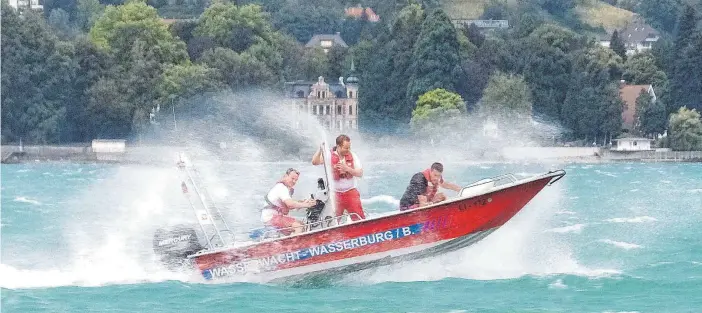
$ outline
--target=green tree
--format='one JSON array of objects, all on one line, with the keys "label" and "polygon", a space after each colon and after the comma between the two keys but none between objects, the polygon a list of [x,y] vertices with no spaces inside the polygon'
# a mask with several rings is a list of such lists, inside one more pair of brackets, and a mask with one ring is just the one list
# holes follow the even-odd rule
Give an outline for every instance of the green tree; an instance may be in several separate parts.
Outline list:
[{"label": "green tree", "polygon": [[128,59],[136,42],[140,41],[150,48],[160,63],[179,63],[187,60],[187,54],[185,44],[173,36],[168,30],[167,26],[158,15],[156,9],[136,0],[117,7],[107,7],[104,13],[90,30],[90,37],[95,45],[110,52],[117,57],[122,65],[135,61]]},{"label": "green tree", "polygon": [[624,104],[619,95],[619,91],[616,83],[621,67],[621,58],[610,49],[595,45],[588,48],[581,52],[577,53],[574,62],[570,86],[561,113],[564,124],[571,129],[576,137],[583,138],[591,138],[605,136],[614,136],[620,132],[622,120],[621,116]]},{"label": "green tree", "polygon": [[100,4],[98,0],[77,0],[76,25],[84,31],[89,31],[96,21],[104,11],[104,7]]},{"label": "green tree", "polygon": [[460,73],[459,45],[454,27],[450,19],[442,9],[436,9],[429,14],[422,24],[421,30],[415,45],[412,58],[411,75],[408,85],[407,96],[408,100],[414,102],[422,94],[432,89],[441,88],[449,90],[456,90],[457,79]]},{"label": "green tree", "polygon": [[247,52],[237,53],[229,49],[219,47],[212,50],[206,51],[201,58],[201,62],[211,68],[216,69],[223,79],[226,84],[233,89],[239,90],[255,86],[270,86],[276,82],[276,77],[266,64],[257,59]]},{"label": "green tree", "polygon": [[158,101],[164,107],[169,107],[171,98],[186,99],[212,91],[215,91],[223,87],[220,81],[220,74],[215,70],[203,65],[193,64],[184,64],[180,65],[168,65],[165,69],[156,87],[158,91]]},{"label": "green tree", "polygon": [[652,135],[661,134],[665,131],[666,123],[667,123],[664,104],[660,103],[660,101],[654,101],[651,95],[643,89],[636,100],[636,110],[634,118],[635,122],[635,130],[640,133],[646,135]]},{"label": "green tree", "polygon": [[690,4],[685,6],[676,27],[675,35],[673,65],[673,72],[670,78],[671,101],[674,108],[691,104],[689,96],[692,91],[688,89],[690,85],[696,85],[698,82],[694,79],[690,81],[690,75],[695,73],[691,71],[690,62],[694,62],[695,54],[699,54],[699,50],[696,52],[692,50],[692,56],[688,53],[697,33],[696,28],[699,19],[694,8]]},{"label": "green tree", "polygon": [[665,31],[669,33],[673,32],[677,18],[678,18],[680,3],[678,0],[646,0],[644,1],[639,1],[636,10],[645,18],[646,22],[656,29]]},{"label": "green tree", "polygon": [[387,115],[386,120],[391,123],[390,127],[398,127],[407,126],[416,103],[407,97],[407,93],[408,89],[407,84],[410,76],[412,75],[411,68],[413,60],[413,49],[419,36],[422,25],[425,19],[425,14],[421,7],[415,3],[407,6],[400,11],[391,29],[391,39],[388,44],[387,48],[391,57],[391,69],[388,80],[389,89],[385,91],[386,105],[387,107],[385,111]]},{"label": "green tree", "polygon": [[278,29],[291,35],[304,44],[311,39],[314,34],[333,34],[340,29],[342,24],[344,8],[338,1],[314,0],[292,0],[285,2],[277,12],[273,14],[273,25]]},{"label": "green tree", "polygon": [[465,105],[462,98],[457,94],[441,88],[438,88],[427,92],[419,97],[416,104],[416,108],[412,111],[411,125],[413,130],[421,132],[428,131],[432,131],[451,123],[452,119],[461,117],[465,111]]},{"label": "green tree", "polygon": [[698,150],[702,150],[702,120],[700,119],[700,115],[696,110],[692,110],[682,107],[675,113],[670,115],[669,124],[669,130],[668,134],[669,138],[670,146],[673,150],[683,151]]},{"label": "green tree", "polygon": [[213,39],[219,46],[228,48],[238,53],[242,52],[247,49],[252,45],[262,40],[268,42],[272,41],[271,34],[273,31],[272,26],[269,20],[269,14],[261,10],[260,6],[251,4],[242,6],[238,6],[230,3],[225,4],[217,2],[212,5],[201,15],[199,23],[194,32],[195,35],[209,37]]},{"label": "green tree", "polygon": [[634,55],[629,58],[624,65],[624,72],[622,78],[631,84],[651,84],[657,88],[667,86],[667,74],[658,68],[654,56],[649,52],[643,52]]},{"label": "green tree", "polygon": [[623,39],[619,37],[619,34],[617,30],[614,30],[611,37],[610,42],[610,48],[618,55],[623,59],[621,60],[625,60],[627,59],[626,52],[626,48]]},{"label": "green tree", "polygon": [[49,30],[43,18],[30,11],[24,11],[21,16],[3,0],[2,3],[1,54],[2,64],[2,141],[16,142],[21,138],[26,143],[56,143],[62,140],[66,126],[66,105],[71,99],[73,91],[71,83],[75,76],[74,68],[71,58],[74,48],[69,44],[61,43]]},{"label": "green tree", "polygon": [[532,111],[532,97],[530,89],[522,76],[506,74],[499,72],[495,72],[491,77],[484,91],[483,97],[481,100],[481,111],[488,115],[501,119],[516,115],[519,119],[530,118]]}]

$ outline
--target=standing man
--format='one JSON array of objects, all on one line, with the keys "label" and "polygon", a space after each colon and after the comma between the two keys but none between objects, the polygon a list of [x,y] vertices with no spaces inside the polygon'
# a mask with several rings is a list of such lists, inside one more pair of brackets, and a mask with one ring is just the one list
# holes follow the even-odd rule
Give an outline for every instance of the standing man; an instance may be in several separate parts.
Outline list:
[{"label": "standing man", "polygon": [[[365,219],[365,215],[363,210],[359,193],[357,187],[356,177],[363,177],[363,171],[361,162],[357,155],[350,150],[351,146],[349,136],[341,134],[336,139],[336,145],[331,151],[332,176],[333,176],[336,199],[336,207],[335,216],[341,216],[346,211],[349,213],[354,213],[357,215],[351,215],[352,220]],[[312,162],[313,165],[324,165],[322,147],[313,155]]]},{"label": "standing man", "polygon": [[417,173],[412,177],[408,186],[400,201],[400,210],[402,211],[430,205],[439,202],[444,201],[447,197],[442,193],[438,192],[438,188],[441,187],[455,191],[460,193],[461,187],[455,184],[444,181],[442,177],[443,167],[441,163],[435,162],[427,169],[421,172]]},{"label": "standing man", "polygon": [[300,174],[297,170],[290,168],[275,186],[266,194],[265,199],[267,205],[261,210],[261,220],[264,224],[275,227],[282,233],[286,235],[303,233],[303,223],[292,217],[288,216],[289,211],[293,209],[298,209],[307,208],[315,205],[316,201],[312,199],[298,201],[291,198],[294,192],[294,187],[298,180]]}]

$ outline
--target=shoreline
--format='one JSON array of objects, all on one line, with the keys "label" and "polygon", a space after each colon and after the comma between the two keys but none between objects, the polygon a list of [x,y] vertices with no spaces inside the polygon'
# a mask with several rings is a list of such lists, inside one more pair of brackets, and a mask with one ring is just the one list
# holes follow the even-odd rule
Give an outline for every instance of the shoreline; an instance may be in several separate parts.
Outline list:
[{"label": "shoreline", "polygon": [[[509,163],[618,163],[622,162],[681,163],[702,163],[702,151],[615,151],[597,147],[505,147],[499,152],[490,153],[490,156],[477,156],[473,159],[446,160],[445,162],[482,164]],[[165,166],[169,166],[176,161],[179,152],[186,151],[192,155],[197,155],[201,151],[175,146],[128,146],[120,153],[106,153],[94,152],[90,146],[86,145],[56,146],[15,146],[3,145],[1,149],[2,157],[2,164],[55,163],[96,164],[109,164]],[[308,162],[302,159],[288,159],[280,161],[270,160],[261,160],[253,161],[233,159],[229,162],[244,163],[287,163]],[[403,161],[393,161],[390,163],[411,163],[416,161],[408,159]],[[381,161],[369,161],[365,163],[388,163]],[[222,151],[225,156],[230,151]]]}]

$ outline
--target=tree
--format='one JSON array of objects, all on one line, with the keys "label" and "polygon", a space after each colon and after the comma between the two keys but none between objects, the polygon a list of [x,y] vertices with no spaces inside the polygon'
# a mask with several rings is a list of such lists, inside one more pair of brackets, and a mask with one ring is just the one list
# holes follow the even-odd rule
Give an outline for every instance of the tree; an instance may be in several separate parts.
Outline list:
[{"label": "tree", "polygon": [[647,0],[638,2],[637,11],[645,18],[646,22],[656,29],[665,31],[669,33],[673,32],[677,18],[678,18],[680,2],[677,0]]},{"label": "tree", "polygon": [[156,87],[158,91],[158,101],[164,107],[169,107],[171,98],[177,97],[181,99],[187,99],[211,91],[215,91],[223,87],[220,81],[220,74],[215,70],[203,65],[193,64],[185,64],[181,65],[168,65],[165,69]]},{"label": "tree", "polygon": [[617,30],[614,30],[611,37],[610,42],[610,48],[618,55],[623,59],[621,60],[625,60],[627,59],[626,52],[626,48],[623,39],[619,37],[619,34]]},{"label": "tree", "polygon": [[462,117],[465,110],[465,105],[462,98],[458,94],[439,88],[427,92],[420,96],[416,104],[416,108],[412,112],[411,125],[413,130],[420,132],[428,131],[431,132],[436,129],[451,123],[453,119]]},{"label": "tree", "polygon": [[654,135],[664,133],[667,122],[665,106],[659,101],[654,101],[651,95],[646,90],[642,90],[636,101],[636,110],[634,118],[635,122],[635,130],[640,133],[646,135]]},{"label": "tree", "polygon": [[206,51],[201,58],[201,62],[209,67],[217,70],[226,84],[233,89],[239,90],[254,86],[269,86],[276,82],[276,77],[265,64],[257,59],[247,52],[237,53],[230,49],[217,47],[213,50]]},{"label": "tree", "polygon": [[391,29],[391,38],[387,48],[391,56],[391,69],[388,82],[389,88],[386,92],[387,106],[385,113],[387,115],[386,120],[395,122],[390,127],[399,127],[406,126],[410,120],[412,112],[415,107],[415,102],[407,96],[408,88],[408,82],[412,74],[412,64],[415,60],[414,59],[413,49],[417,42],[421,28],[426,16],[420,5],[413,4],[407,6],[400,11]]},{"label": "tree", "polygon": [[499,119],[503,119],[511,116],[515,116],[519,119],[527,119],[531,117],[532,109],[532,98],[530,89],[522,76],[518,75],[510,75],[499,72],[495,72],[491,77],[484,91],[483,97],[480,102],[481,104],[481,111],[488,115],[495,117]]},{"label": "tree", "polygon": [[621,116],[624,104],[620,97],[616,81],[620,72],[621,58],[610,49],[595,45],[588,48],[576,54],[569,89],[561,113],[562,119],[565,125],[573,130],[575,136],[580,138],[587,137],[613,136],[620,132],[622,120]]},{"label": "tree", "polygon": [[683,151],[698,150],[702,150],[702,120],[700,119],[700,115],[696,110],[692,110],[682,107],[675,113],[670,115],[669,124],[669,130],[668,134],[669,138],[670,146],[673,150]]},{"label": "tree", "polygon": [[167,26],[158,15],[156,9],[136,0],[117,7],[108,7],[105,12],[95,23],[90,32],[91,41],[98,47],[109,51],[116,56],[122,65],[128,64],[132,61],[127,58],[138,40],[151,49],[160,63],[177,63],[185,61],[187,57],[185,44],[170,33]]},{"label": "tree", "polygon": [[699,20],[694,8],[690,5],[686,5],[676,26],[674,46],[673,68],[673,72],[670,78],[671,88],[671,100],[673,107],[677,107],[689,105],[689,95],[692,91],[686,87],[691,84],[698,84],[694,81],[690,81],[690,73],[695,73],[690,71],[689,56],[694,59],[696,53],[693,51],[693,55],[688,55],[689,48],[692,44],[696,35],[696,25]]},{"label": "tree", "polygon": [[314,34],[333,34],[340,29],[342,23],[344,8],[336,1],[314,0],[293,0],[286,2],[277,12],[273,14],[273,24],[276,28],[293,36],[300,42],[305,43],[311,39]]},{"label": "tree", "polygon": [[96,21],[104,11],[104,7],[100,4],[98,0],[78,0],[77,6],[76,19],[76,25],[84,31],[89,31]]},{"label": "tree", "polygon": [[238,53],[242,52],[261,40],[269,42],[272,40],[271,35],[273,31],[272,26],[270,22],[268,13],[262,11],[260,6],[251,4],[242,6],[238,6],[230,3],[215,3],[205,10],[200,19],[199,23],[194,32],[195,35],[209,37],[213,39],[220,47],[228,48]]},{"label": "tree", "polygon": [[410,71],[411,75],[408,86],[407,95],[408,100],[414,102],[422,94],[432,89],[441,88],[449,90],[456,90],[457,78],[460,72],[459,61],[459,46],[455,28],[444,11],[440,9],[436,9],[428,15],[424,21],[413,51],[412,63]]},{"label": "tree", "polygon": [[33,11],[24,11],[21,16],[3,0],[2,3],[1,54],[2,64],[2,141],[16,142],[21,138],[26,143],[57,143],[63,139],[66,122],[65,116],[67,103],[71,101],[73,91],[71,83],[75,76],[74,68],[71,58],[73,51],[72,45],[60,42],[49,30],[44,20]]},{"label": "tree", "polygon": [[628,59],[624,65],[624,72],[622,78],[627,82],[631,84],[650,84],[657,88],[663,88],[668,83],[666,74],[658,68],[654,55],[647,51],[633,55]]}]

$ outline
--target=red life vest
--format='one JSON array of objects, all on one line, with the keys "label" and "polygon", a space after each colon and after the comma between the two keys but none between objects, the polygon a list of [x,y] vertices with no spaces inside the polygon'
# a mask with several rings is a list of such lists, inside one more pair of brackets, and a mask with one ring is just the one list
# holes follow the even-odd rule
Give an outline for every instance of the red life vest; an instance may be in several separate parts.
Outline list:
[{"label": "red life vest", "polygon": [[[350,173],[342,173],[338,170],[333,167],[340,162],[340,157],[338,153],[335,153],[335,147],[331,151],[331,160],[333,170],[333,179],[338,181],[343,178],[345,179],[349,179],[353,177]],[[344,161],[349,167],[354,168],[354,162],[353,157],[351,151],[344,156]]]},{"label": "red life vest", "polygon": [[[268,198],[268,192],[264,197],[264,199],[268,205],[267,209],[268,208],[275,210],[281,214],[282,215],[286,215],[289,213],[290,209],[283,202],[283,204],[282,208],[270,202]],[[294,193],[294,188],[289,187],[282,182],[283,181],[279,181],[276,185],[279,184],[283,184],[288,189],[291,197]]]},{"label": "red life vest", "polygon": [[[430,175],[431,171],[431,169],[427,169],[422,172],[424,176],[428,183],[428,184],[427,188],[425,192],[425,196],[427,197],[428,201],[431,201],[437,193],[439,186],[432,183]],[[443,178],[440,178],[440,180],[439,184],[443,183]]]}]

